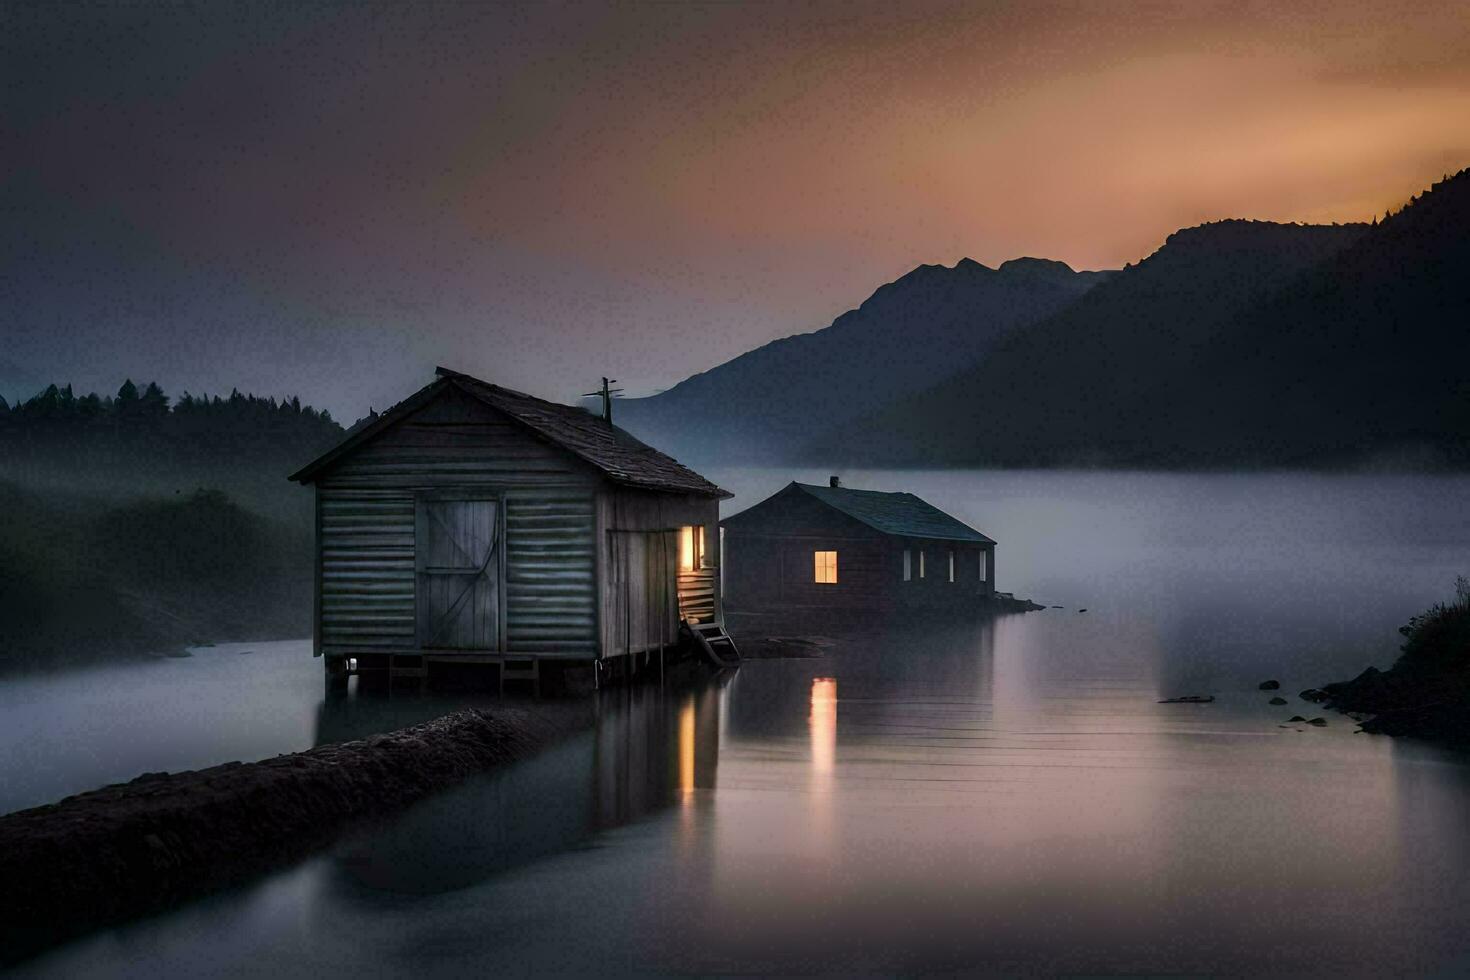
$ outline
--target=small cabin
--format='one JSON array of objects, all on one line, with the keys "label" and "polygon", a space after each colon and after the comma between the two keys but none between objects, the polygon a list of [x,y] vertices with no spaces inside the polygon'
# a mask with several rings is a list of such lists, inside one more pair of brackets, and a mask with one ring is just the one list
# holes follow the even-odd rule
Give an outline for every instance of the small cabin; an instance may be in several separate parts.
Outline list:
[{"label": "small cabin", "polygon": [[995,541],[913,494],[846,488],[834,476],[827,487],[793,482],[775,494],[722,522],[724,586],[730,605],[743,611],[799,608],[892,611],[907,609],[962,608],[979,605],[995,595]]},{"label": "small cabin", "polygon": [[535,679],[578,661],[636,671],[679,642],[680,623],[712,623],[721,619],[717,505],[731,494],[598,416],[440,368],[435,381],[350,434],[346,440],[290,477],[315,489],[316,527],[315,655],[323,657],[329,681],[344,681],[349,673],[420,677],[459,665],[495,665],[501,679]]}]

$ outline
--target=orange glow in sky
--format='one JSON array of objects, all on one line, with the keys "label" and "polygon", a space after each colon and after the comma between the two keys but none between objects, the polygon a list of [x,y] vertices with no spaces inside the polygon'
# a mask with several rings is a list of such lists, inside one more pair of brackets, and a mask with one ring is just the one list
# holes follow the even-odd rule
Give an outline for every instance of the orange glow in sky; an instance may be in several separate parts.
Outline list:
[{"label": "orange glow in sky", "polygon": [[571,399],[612,369],[632,396],[666,386],[776,338],[817,329],[919,264],[1041,256],[1090,270],[1139,261],[1176,229],[1227,217],[1309,222],[1366,221],[1470,163],[1470,19],[1464,1],[1330,0],[914,3],[226,5],[205,9],[118,5],[17,7],[5,31],[7,152],[0,156],[0,191],[23,265],[13,268],[7,358],[86,389],[117,387],[122,373],[159,378],[169,390],[312,390],[316,402],[349,419],[416,389],[439,362],[551,397]]}]

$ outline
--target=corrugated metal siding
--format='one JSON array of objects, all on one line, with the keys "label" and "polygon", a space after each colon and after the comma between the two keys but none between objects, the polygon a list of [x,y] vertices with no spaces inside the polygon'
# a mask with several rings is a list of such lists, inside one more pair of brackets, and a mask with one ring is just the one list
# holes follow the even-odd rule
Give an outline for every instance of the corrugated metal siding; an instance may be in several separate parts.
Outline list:
[{"label": "corrugated metal siding", "polygon": [[322,647],[376,648],[413,646],[415,641],[414,530],[414,500],[411,493],[399,491],[377,491],[319,488],[320,529],[319,552],[321,585],[320,632]]},{"label": "corrugated metal siding", "polygon": [[509,492],[505,498],[506,566],[506,632],[508,653],[591,657],[597,654],[597,594],[595,568],[596,529],[594,499],[592,494],[549,490]]}]

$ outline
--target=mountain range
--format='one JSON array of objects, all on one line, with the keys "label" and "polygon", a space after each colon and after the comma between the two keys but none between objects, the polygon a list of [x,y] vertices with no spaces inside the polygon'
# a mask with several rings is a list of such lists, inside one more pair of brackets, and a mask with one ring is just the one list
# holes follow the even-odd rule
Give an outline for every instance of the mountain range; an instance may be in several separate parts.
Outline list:
[{"label": "mountain range", "polygon": [[1106,277],[1108,273],[1076,272],[1061,262],[1021,257],[993,269],[967,258],[953,266],[923,265],[876,291],[857,308],[841,315],[826,328],[777,340],[689,379],[654,397],[619,401],[616,422],[655,444],[693,459],[753,462],[793,457],[819,431],[863,415],[878,406],[941,381],[962,366],[974,364],[1011,331],[1064,309]]},{"label": "mountain range", "polygon": [[775,342],[705,372],[656,397],[619,403],[619,424],[696,462],[753,462],[880,466],[1105,466],[1182,467],[1394,465],[1470,467],[1470,376],[1465,339],[1470,320],[1470,171],[1462,171],[1375,223],[1321,226],[1228,220],[1177,231],[1146,259],[1113,273],[1077,273],[1061,263],[1022,258],[993,270],[967,259],[952,268],[924,265],[885,287],[825,329]]}]

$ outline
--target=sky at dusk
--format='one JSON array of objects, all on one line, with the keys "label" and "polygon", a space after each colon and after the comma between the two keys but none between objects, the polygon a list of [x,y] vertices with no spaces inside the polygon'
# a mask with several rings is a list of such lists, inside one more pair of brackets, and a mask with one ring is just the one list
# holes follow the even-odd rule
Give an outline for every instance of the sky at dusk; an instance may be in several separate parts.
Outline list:
[{"label": "sky at dusk", "polygon": [[1091,270],[1139,260],[1176,228],[1227,217],[1323,222],[1367,220],[1470,162],[1470,12],[1463,3],[813,4],[590,5],[379,4],[29,5],[0,0],[0,373],[112,390],[124,376],[159,379],[169,391],[296,393],[347,420],[413,391],[439,362],[548,397],[569,399],[610,373],[636,394],[654,391],[775,337],[816,329],[917,264],[1041,255]]}]

